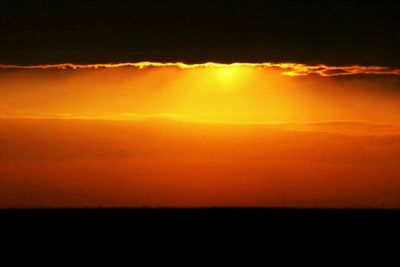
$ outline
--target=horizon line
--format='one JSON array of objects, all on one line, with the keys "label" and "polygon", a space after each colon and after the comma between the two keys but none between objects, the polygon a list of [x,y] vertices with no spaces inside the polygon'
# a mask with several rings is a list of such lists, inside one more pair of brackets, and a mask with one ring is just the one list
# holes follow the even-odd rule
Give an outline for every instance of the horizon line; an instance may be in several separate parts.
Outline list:
[{"label": "horizon line", "polygon": [[230,63],[225,63],[209,62],[192,64],[180,62],[161,62],[142,61],[138,62],[112,63],[88,64],[82,64],[68,63],[54,64],[22,65],[0,64],[0,69],[5,70],[20,70],[29,69],[33,70],[38,69],[71,70],[90,69],[96,70],[100,69],[119,68],[123,68],[130,67],[139,69],[154,68],[176,68],[184,70],[187,69],[212,68],[239,67],[244,67],[282,70],[283,75],[294,77],[299,76],[317,75],[324,77],[344,76],[355,75],[400,75],[400,68],[394,68],[383,66],[364,66],[360,65],[332,66],[323,64],[311,65],[300,63],[292,63],[288,62],[282,63],[271,62],[257,63],[248,63],[244,62]]}]

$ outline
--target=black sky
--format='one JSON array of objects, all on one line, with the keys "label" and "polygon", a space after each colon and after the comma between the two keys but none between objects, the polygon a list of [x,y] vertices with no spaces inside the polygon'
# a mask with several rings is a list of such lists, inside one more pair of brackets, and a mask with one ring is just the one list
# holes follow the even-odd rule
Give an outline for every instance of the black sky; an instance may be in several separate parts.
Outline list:
[{"label": "black sky", "polygon": [[26,65],[36,64],[75,63],[98,63],[148,61],[182,61],[188,63],[212,61],[219,62],[297,62],[311,64],[347,65],[351,64],[370,65],[400,66],[400,11],[398,1],[306,1],[224,1],[188,0],[184,1],[168,0],[140,0],[126,1],[114,0],[92,1],[54,1],[47,0],[37,1],[1,0],[1,18],[0,63]]}]

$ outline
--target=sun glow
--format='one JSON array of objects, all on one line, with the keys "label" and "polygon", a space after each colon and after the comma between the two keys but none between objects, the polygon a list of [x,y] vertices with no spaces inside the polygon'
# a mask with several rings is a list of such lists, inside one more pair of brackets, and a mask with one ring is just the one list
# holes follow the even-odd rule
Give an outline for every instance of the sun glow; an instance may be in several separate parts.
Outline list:
[{"label": "sun glow", "polygon": [[[312,68],[301,65],[207,64],[189,65],[142,63],[121,66],[97,65],[83,66],[69,65],[0,69],[0,207],[145,207],[183,207],[237,206],[284,207],[378,207],[383,201],[387,207],[400,207],[400,145],[400,105],[399,78],[382,76],[342,78],[327,77],[333,73],[349,73],[357,69]],[[283,74],[283,70],[292,70],[295,75]]]},{"label": "sun glow", "polygon": [[237,67],[221,67],[216,70],[218,79],[219,79],[221,83],[227,83],[231,84],[235,82],[235,80],[237,80],[241,78],[240,75],[240,69]]},{"label": "sun glow", "polygon": [[[211,64],[191,68],[185,67],[168,66],[139,68],[130,66],[110,68],[44,69],[13,69],[0,72],[2,87],[0,94],[1,102],[0,117],[59,117],[64,119],[85,118],[128,120],[147,119],[156,117],[192,121],[240,123],[302,122],[307,121],[351,120],[364,120],[398,122],[398,91],[394,90],[384,95],[374,88],[369,94],[360,94],[360,90],[367,90],[364,83],[355,79],[339,84],[330,77],[321,77],[317,78],[309,76],[293,77],[282,75],[282,71],[272,68],[262,68],[258,66]],[[374,83],[369,83],[367,87],[374,87]]]}]

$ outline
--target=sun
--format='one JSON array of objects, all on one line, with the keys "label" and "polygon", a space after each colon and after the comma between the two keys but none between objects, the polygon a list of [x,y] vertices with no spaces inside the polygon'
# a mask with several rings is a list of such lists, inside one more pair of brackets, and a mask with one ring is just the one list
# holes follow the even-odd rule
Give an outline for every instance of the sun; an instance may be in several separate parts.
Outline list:
[{"label": "sun", "polygon": [[238,67],[228,66],[223,66],[225,67],[220,67],[216,69],[216,76],[219,82],[220,81],[222,83],[229,83],[227,84],[233,83],[239,79],[241,75],[240,74],[240,70]]}]

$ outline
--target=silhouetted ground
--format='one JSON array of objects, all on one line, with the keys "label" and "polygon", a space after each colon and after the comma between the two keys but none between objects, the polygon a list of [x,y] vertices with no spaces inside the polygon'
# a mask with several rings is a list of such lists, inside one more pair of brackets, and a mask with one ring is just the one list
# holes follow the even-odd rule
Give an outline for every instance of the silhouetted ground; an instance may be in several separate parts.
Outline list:
[{"label": "silhouetted ground", "polygon": [[132,226],[136,225],[153,226],[169,226],[186,227],[190,225],[217,226],[231,227],[249,225],[257,227],[279,226],[296,228],[300,227],[347,226],[379,226],[383,227],[400,226],[400,210],[358,209],[290,209],[268,208],[201,208],[197,209],[183,208],[103,208],[72,209],[6,209],[0,210],[0,222],[1,226],[9,225],[14,226],[18,225],[29,227],[35,226],[78,225],[109,225]]},{"label": "silhouetted ground", "polygon": [[[394,248],[391,244],[396,243],[400,234],[400,210],[385,210],[367,209],[363,210],[333,209],[269,209],[253,208],[249,209],[237,208],[171,209],[22,209],[0,210],[0,237],[10,250],[20,250],[21,245],[29,250],[40,249],[39,243],[44,243],[46,247],[42,252],[46,253],[49,249],[59,251],[59,245],[67,247],[68,251],[78,248],[85,252],[89,249],[107,248],[105,253],[114,248],[119,251],[123,249],[131,253],[136,246],[143,250],[152,251],[156,247],[164,251],[175,247],[175,252],[179,254],[182,250],[197,251],[193,246],[198,246],[205,251],[215,251],[239,249],[240,253],[245,248],[257,249],[266,252],[271,248],[284,254],[288,251],[314,253],[318,251],[337,255],[338,251],[347,251],[353,253],[355,249],[360,249],[364,255],[368,249],[374,251],[384,245]],[[291,258],[289,253],[282,258]]]},{"label": "silhouetted ground", "polygon": [[[385,210],[271,209],[211,208],[207,209],[62,209],[0,210],[0,237],[5,247],[2,255],[13,255],[16,251],[19,256],[11,258],[13,262],[22,259],[32,260],[24,251],[31,252],[42,261],[56,255],[56,259],[67,260],[76,252],[92,260],[110,256],[113,263],[125,255],[131,260],[144,255],[145,262],[165,260],[173,255],[183,260],[185,255],[189,258],[187,262],[198,261],[209,255],[217,255],[225,260],[229,259],[237,261],[237,257],[244,257],[247,263],[257,255],[271,263],[272,257],[279,262],[306,260],[320,261],[320,257],[325,261],[341,260],[342,254],[370,261],[370,255],[376,256],[379,247],[385,251],[385,257],[399,254],[391,251],[397,249],[398,234],[400,226],[400,210]],[[252,256],[247,258],[249,251]]]}]

